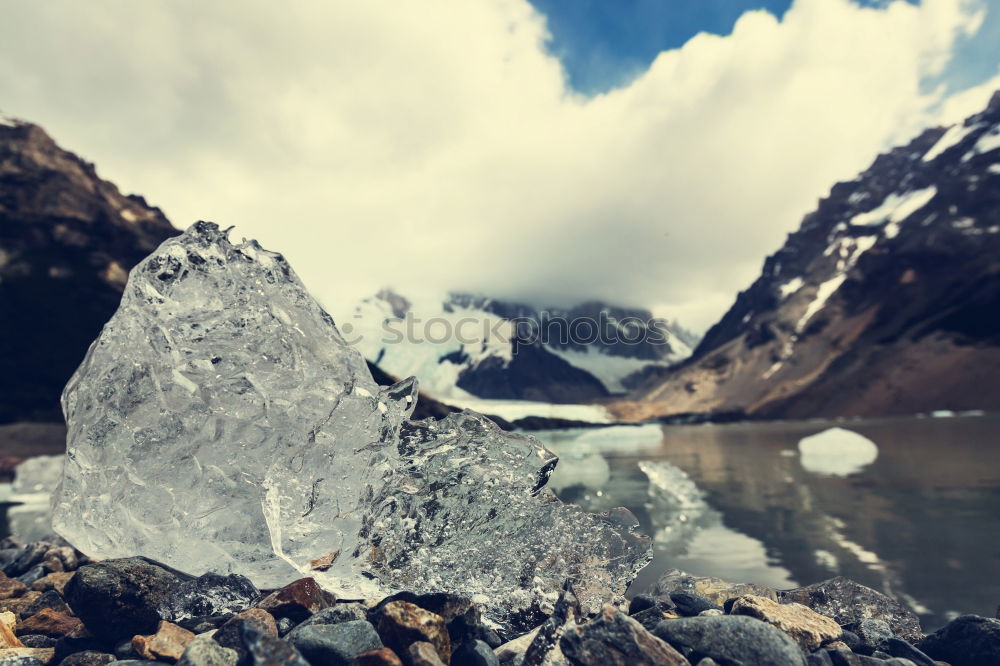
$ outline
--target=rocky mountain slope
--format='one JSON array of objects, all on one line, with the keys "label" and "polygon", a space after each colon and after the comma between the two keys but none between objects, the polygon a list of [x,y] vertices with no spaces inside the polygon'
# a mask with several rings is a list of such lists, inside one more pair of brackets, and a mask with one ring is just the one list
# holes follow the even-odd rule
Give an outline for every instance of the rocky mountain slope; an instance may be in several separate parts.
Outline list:
[{"label": "rocky mountain slope", "polygon": [[61,417],[58,400],[63,386],[82,359],[88,347],[117,306],[129,269],[166,238],[177,233],[159,209],[147,204],[142,197],[121,194],[115,185],[99,178],[93,165],[60,148],[42,129],[29,123],[0,118],[0,314],[0,423],[21,420],[59,421]]},{"label": "rocky mountain slope", "polygon": [[1000,410],[1000,206],[1000,92],[982,112],[953,127],[929,129],[908,144],[881,155],[856,179],[836,184],[779,251],[766,259],[761,275],[704,338],[689,361],[647,383],[614,409],[623,418],[644,419],[685,413],[738,412],[765,418],[907,414],[943,410]]},{"label": "rocky mountain slope", "polygon": [[[358,304],[350,315],[339,320],[348,323],[357,345],[367,358],[394,376],[417,375],[424,390],[441,399],[479,398],[564,403],[584,402],[619,393],[636,384],[652,368],[662,368],[687,356],[698,339],[675,323],[659,322],[663,332],[653,330],[651,313],[643,309],[623,308],[592,301],[569,309],[541,308],[462,293],[413,300],[386,289]],[[597,336],[597,327],[605,326],[613,335]],[[543,327],[550,333],[544,340],[538,334]],[[573,322],[581,322],[570,332]]]}]

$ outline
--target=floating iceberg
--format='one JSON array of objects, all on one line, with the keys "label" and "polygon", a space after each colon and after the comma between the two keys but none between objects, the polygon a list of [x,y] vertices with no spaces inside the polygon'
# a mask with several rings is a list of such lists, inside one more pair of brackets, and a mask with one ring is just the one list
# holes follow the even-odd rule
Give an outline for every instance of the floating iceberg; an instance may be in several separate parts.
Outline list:
[{"label": "floating iceberg", "polygon": [[878,446],[867,438],[855,432],[838,427],[834,427],[814,435],[804,438],[799,442],[800,462],[803,468],[811,473],[832,476],[846,476],[860,471],[875,461],[878,455]]},{"label": "floating iceberg", "polygon": [[567,578],[576,578],[581,599],[591,608],[619,596],[650,557],[649,540],[632,532],[637,522],[625,509],[597,515],[560,502],[544,485],[558,459],[532,437],[505,433],[479,414],[464,412],[440,421],[409,422],[418,386],[413,378],[383,389],[374,382],[360,353],[345,343],[328,314],[310,297],[283,257],[249,241],[234,245],[215,224],[199,222],[182,235],[167,241],[132,271],[120,306],[65,389],[63,406],[68,426],[65,472],[53,500],[53,528],[82,551],[99,559],[143,554],[189,572],[244,573],[261,588],[276,587],[306,573],[343,597],[377,597],[399,590],[458,592],[476,599],[495,620],[504,621],[558,592]]}]

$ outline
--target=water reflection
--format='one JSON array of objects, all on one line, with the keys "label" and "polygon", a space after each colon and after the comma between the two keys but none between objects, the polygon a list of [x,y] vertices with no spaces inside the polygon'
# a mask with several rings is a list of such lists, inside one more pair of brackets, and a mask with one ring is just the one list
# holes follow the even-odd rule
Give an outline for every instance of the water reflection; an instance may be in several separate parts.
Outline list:
[{"label": "water reflection", "polygon": [[[657,536],[654,560],[632,589],[648,586],[663,569],[674,566],[696,573],[783,587],[812,583],[840,573],[895,596],[923,615],[925,628],[936,628],[958,611],[992,616],[1000,596],[1000,418],[982,416],[965,418],[868,420],[845,423],[812,422],[623,428],[542,434],[563,459],[552,480],[562,497],[597,511],[621,504],[633,510],[646,532]],[[666,463],[682,471],[702,495],[679,510],[676,497],[664,503],[647,473],[674,474],[648,463]],[[850,432],[832,432],[800,450],[799,441],[836,426]],[[837,440],[845,447],[842,458],[835,455]]]}]

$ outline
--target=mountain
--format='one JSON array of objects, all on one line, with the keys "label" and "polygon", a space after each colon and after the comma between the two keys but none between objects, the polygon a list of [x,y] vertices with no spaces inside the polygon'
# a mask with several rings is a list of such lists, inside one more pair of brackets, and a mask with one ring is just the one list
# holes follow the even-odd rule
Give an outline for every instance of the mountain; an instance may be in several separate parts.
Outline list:
[{"label": "mountain", "polygon": [[386,289],[358,304],[350,316],[339,321],[349,324],[351,339],[368,359],[393,376],[417,375],[427,393],[441,399],[467,400],[473,398],[561,403],[582,403],[622,392],[652,367],[662,368],[689,355],[696,338],[676,324],[655,320],[647,310],[617,307],[593,301],[570,308],[541,308],[464,293],[456,293],[413,300]]},{"label": "mountain", "polygon": [[838,183],[777,252],[766,259],[761,276],[743,293],[682,365],[649,380],[612,410],[622,418],[643,419],[688,413],[737,412],[761,418],[845,417],[919,413],[940,410],[1000,410],[1000,205],[1000,96],[997,92],[985,110],[952,127],[929,129],[908,144],[879,156],[869,168],[851,181]]},{"label": "mountain", "polygon": [[0,313],[0,423],[22,420],[60,421],[59,397],[63,387],[105,322],[117,307],[130,268],[168,237],[177,233],[160,210],[138,196],[121,194],[116,186],[99,178],[93,165],[58,146],[39,126],[0,117]]}]

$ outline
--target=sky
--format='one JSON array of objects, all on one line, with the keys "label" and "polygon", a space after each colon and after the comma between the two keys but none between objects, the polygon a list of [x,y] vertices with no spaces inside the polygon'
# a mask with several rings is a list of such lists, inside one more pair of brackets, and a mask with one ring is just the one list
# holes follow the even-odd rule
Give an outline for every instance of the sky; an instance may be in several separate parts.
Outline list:
[{"label": "sky", "polygon": [[544,305],[565,305],[593,298],[646,307],[701,331],[714,323],[835,181],[851,179],[880,152],[931,125],[954,122],[979,109],[1000,85],[1000,0],[930,0],[859,5],[851,0],[603,0],[370,0],[199,2],[195,0],[51,0],[33,3],[0,0],[0,111],[43,125],[63,146],[96,163],[101,176],[163,208],[177,227],[209,219],[285,254],[304,282],[336,317],[382,286],[407,294],[464,290]]}]

